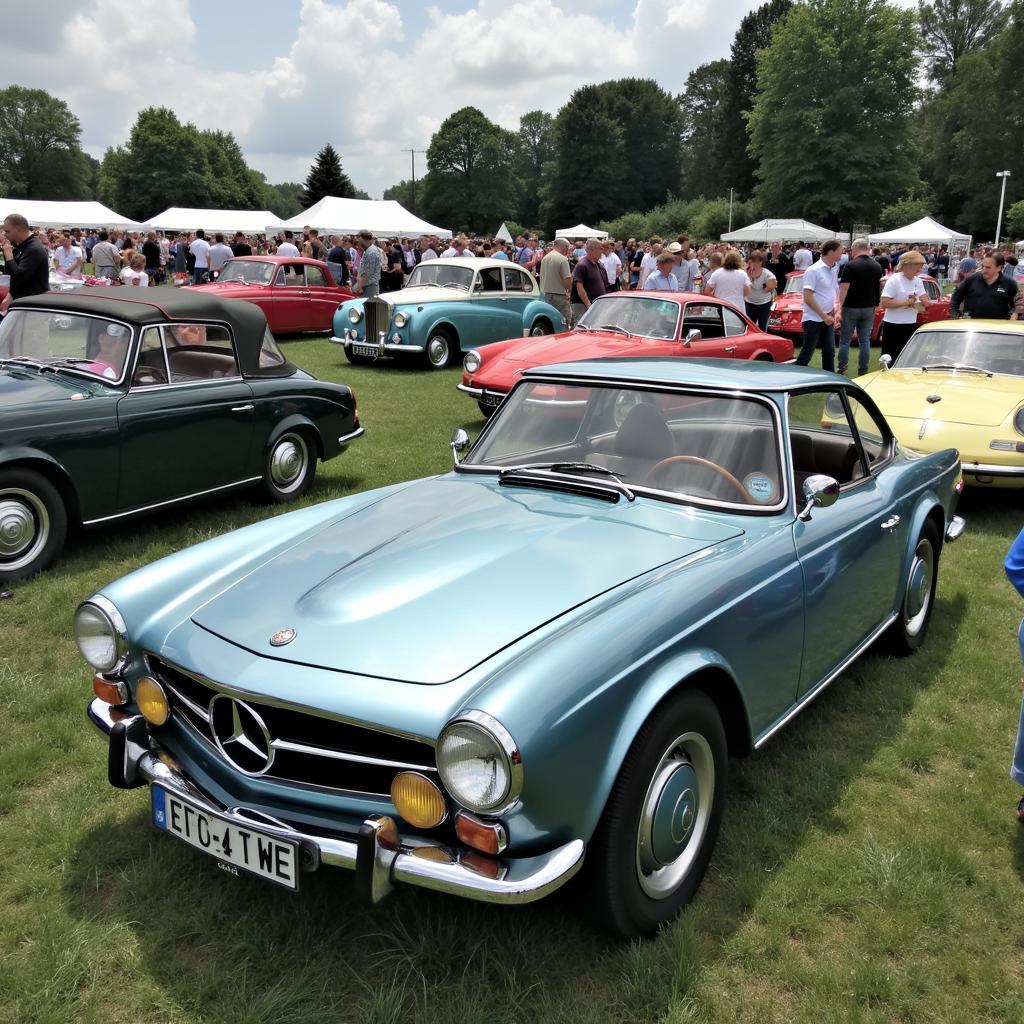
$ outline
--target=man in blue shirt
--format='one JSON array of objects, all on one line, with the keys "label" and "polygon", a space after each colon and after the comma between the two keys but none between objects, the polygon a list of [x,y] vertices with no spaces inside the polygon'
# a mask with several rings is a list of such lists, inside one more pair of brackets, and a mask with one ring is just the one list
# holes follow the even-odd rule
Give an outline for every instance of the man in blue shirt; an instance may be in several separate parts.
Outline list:
[{"label": "man in blue shirt", "polygon": [[648,275],[644,286],[644,290],[678,291],[678,281],[672,270],[675,260],[673,254],[669,252],[663,252],[658,258],[656,271]]}]

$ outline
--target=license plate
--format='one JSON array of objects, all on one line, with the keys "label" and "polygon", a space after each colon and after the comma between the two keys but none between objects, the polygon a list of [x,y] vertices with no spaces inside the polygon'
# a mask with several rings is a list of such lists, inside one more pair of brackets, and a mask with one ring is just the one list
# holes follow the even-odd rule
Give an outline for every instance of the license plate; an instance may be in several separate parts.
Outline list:
[{"label": "license plate", "polygon": [[239,867],[264,879],[294,891],[298,890],[298,844],[211,814],[155,785],[151,787],[153,823],[156,827],[177,837],[194,847],[218,859],[222,868],[234,875]]},{"label": "license plate", "polygon": [[771,317],[768,322],[769,326],[776,327],[781,326],[781,318]]},{"label": "license plate", "polygon": [[486,391],[482,393],[480,401],[487,406],[496,407],[502,402],[505,396],[504,394],[500,394],[490,393]]},{"label": "license plate", "polygon": [[360,356],[375,357],[379,355],[379,350],[376,346],[360,345],[353,345],[352,347],[355,354]]}]

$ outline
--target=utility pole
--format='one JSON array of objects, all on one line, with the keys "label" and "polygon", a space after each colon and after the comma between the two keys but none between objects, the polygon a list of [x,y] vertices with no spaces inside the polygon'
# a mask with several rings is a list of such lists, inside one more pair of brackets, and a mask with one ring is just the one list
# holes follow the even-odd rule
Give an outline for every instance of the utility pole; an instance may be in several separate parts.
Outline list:
[{"label": "utility pole", "polygon": [[416,186],[415,155],[418,153],[424,156],[427,151],[420,151],[410,148],[401,150],[404,152],[409,152],[411,160],[411,213],[416,214]]},{"label": "utility pole", "polygon": [[1004,170],[996,173],[996,178],[1002,178],[1001,198],[1000,199],[994,245],[998,247],[999,244],[1004,207],[1007,180],[1011,175],[1010,170]]},{"label": "utility pole", "polygon": [[729,220],[729,225],[728,229],[730,233],[732,232],[733,220],[733,208],[734,188],[730,187]]}]

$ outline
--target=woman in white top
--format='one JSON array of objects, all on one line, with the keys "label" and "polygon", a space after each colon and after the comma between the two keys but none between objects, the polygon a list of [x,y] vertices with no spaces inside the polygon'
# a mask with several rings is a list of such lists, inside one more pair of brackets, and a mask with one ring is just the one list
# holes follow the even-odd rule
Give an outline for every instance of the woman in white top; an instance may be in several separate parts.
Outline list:
[{"label": "woman in white top", "polygon": [[722,266],[711,274],[704,289],[705,293],[732,303],[742,309],[751,290],[750,280],[742,268],[743,264],[741,255],[736,249],[730,249],[725,255]]},{"label": "woman in white top", "polygon": [[764,267],[765,256],[762,250],[754,250],[749,254],[747,272],[750,283],[750,289],[746,299],[746,314],[758,327],[763,332],[767,330],[772,300],[778,285],[777,278]]},{"label": "woman in white top", "polygon": [[123,284],[146,287],[149,282],[148,276],[145,272],[145,258],[140,252],[131,257],[130,266],[127,266],[121,271],[120,278]]},{"label": "woman in white top", "polygon": [[921,253],[911,250],[901,256],[895,273],[886,278],[881,297],[881,305],[884,311],[882,330],[882,353],[896,359],[918,326],[918,313],[932,304],[925,287],[919,276],[926,260]]}]

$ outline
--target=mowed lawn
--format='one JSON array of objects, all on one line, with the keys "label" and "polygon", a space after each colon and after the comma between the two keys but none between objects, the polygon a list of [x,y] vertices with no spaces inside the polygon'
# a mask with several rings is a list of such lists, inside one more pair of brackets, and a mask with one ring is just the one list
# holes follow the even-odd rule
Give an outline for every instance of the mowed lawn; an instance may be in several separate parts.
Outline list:
[{"label": "mowed lawn", "polygon": [[[1007,777],[1023,677],[1014,635],[1024,607],[1003,576],[1002,560],[1022,521],[1022,501],[1010,494],[967,495],[968,532],[942,558],[937,603],[926,648],[911,660],[866,656],[764,750],[732,765],[725,822],[709,874],[690,909],[655,941],[633,946],[611,943],[576,920],[567,895],[515,910],[490,907],[405,889],[374,910],[356,904],[351,875],[333,869],[305,877],[299,896],[217,870],[216,862],[149,827],[147,789],[117,792],[106,783],[106,744],[84,719],[91,678],[71,639],[74,605],[112,579],[176,549],[281,511],[240,496],[90,533],[73,541],[59,566],[0,601],[0,1016],[2,1024],[93,1022],[208,1022],[222,1024],[325,1022],[655,1022],[1024,1022],[1024,833],[1011,814],[1019,792]],[[475,404],[454,390],[458,374],[350,367],[339,349],[320,338],[287,344],[289,357],[318,375],[352,384],[368,434],[344,456],[321,468],[310,502],[448,469],[453,428],[482,426]],[[456,645],[478,609],[438,608],[437,623]],[[188,459],[182,450],[153,457]]]}]

